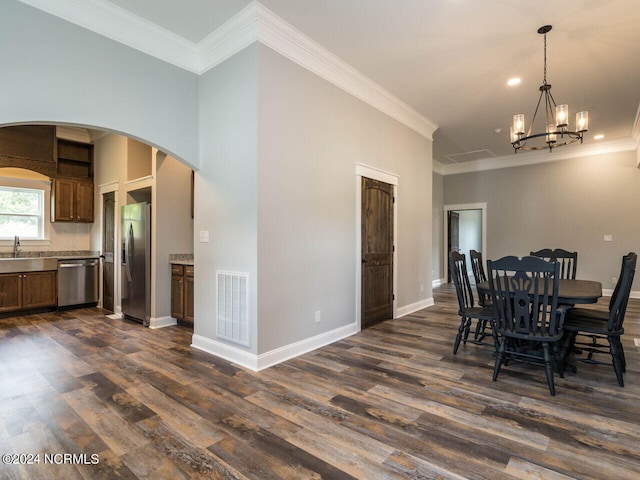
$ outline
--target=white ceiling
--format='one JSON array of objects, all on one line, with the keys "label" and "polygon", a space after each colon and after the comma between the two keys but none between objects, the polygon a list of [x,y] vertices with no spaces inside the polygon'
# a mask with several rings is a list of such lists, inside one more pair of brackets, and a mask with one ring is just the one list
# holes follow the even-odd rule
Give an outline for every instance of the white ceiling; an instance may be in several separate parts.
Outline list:
[{"label": "white ceiling", "polygon": [[[579,110],[589,110],[590,129],[584,143],[594,143],[593,134],[604,134],[604,142],[631,138],[640,98],[640,1],[636,0],[482,0],[260,0],[261,4],[383,87],[439,126],[434,135],[434,158],[444,164],[512,154],[508,132],[513,113],[524,113],[529,121],[535,108],[543,75],[543,38],[535,32],[541,25],[552,24],[554,29],[548,34],[548,79],[556,102],[569,104],[571,117]],[[193,43],[200,42],[249,4],[247,0],[73,0],[77,3],[118,7],[157,25]],[[522,84],[507,88],[506,81],[513,76],[522,77]],[[22,0],[38,7],[39,0]]]}]

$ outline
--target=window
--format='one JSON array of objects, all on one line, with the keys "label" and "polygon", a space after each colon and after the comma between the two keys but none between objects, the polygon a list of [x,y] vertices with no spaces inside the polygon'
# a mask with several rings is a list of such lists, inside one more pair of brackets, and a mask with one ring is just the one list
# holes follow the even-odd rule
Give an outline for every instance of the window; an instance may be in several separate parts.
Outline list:
[{"label": "window", "polygon": [[5,239],[11,239],[15,236],[26,239],[44,239],[44,190],[40,189],[24,188],[0,186],[0,238]]}]

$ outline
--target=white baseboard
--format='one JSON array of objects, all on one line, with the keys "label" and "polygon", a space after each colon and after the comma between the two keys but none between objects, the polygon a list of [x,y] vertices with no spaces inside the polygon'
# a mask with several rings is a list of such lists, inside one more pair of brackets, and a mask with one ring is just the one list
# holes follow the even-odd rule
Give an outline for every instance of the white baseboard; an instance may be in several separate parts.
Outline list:
[{"label": "white baseboard", "polygon": [[434,288],[442,285],[446,283],[444,279],[436,279],[432,281],[432,288]]},{"label": "white baseboard", "polygon": [[[630,298],[639,299],[640,299],[640,291],[631,291],[630,294]],[[613,289],[604,289],[602,290],[603,296],[605,296],[610,297],[613,293]]]},{"label": "white baseboard", "polygon": [[124,316],[120,313],[113,313],[115,314],[106,315],[107,318],[115,320],[116,319],[122,319],[123,317]]},{"label": "white baseboard", "polygon": [[151,329],[156,329],[176,325],[178,320],[170,316],[164,316],[162,317],[151,317],[149,327]]},{"label": "white baseboard", "polygon": [[194,334],[191,346],[229,361],[253,371],[259,371],[334,342],[357,333],[357,324],[353,323],[279,348],[259,355],[254,354],[225,343]]},{"label": "white baseboard", "polygon": [[399,318],[417,311],[434,305],[434,298],[428,298],[415,303],[398,308],[396,312],[396,317]]}]

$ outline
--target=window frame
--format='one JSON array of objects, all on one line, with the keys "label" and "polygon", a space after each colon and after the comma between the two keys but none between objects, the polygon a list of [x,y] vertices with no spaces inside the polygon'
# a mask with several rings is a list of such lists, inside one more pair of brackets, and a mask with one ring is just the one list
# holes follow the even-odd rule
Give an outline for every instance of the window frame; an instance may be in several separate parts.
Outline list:
[{"label": "window frame", "polygon": [[[27,179],[11,177],[0,177],[0,189],[6,189],[22,191],[27,190],[40,192],[39,199],[38,230],[38,237],[21,237],[21,241],[37,243],[38,242],[48,241],[49,237],[49,224],[50,216],[49,212],[50,204],[51,180],[43,180]],[[6,244],[14,241],[14,234],[10,236],[0,236],[0,244]],[[17,214],[15,216],[25,216]],[[27,216],[34,216],[28,214]]]}]

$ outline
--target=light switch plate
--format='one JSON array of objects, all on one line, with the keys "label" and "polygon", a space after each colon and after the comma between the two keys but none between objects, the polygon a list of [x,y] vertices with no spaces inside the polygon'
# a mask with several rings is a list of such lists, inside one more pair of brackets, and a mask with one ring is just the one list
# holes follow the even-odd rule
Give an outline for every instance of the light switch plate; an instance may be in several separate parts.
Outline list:
[{"label": "light switch plate", "polygon": [[199,234],[199,239],[200,243],[208,243],[209,241],[209,231],[200,231]]},{"label": "light switch plate", "polygon": [[613,240],[613,236],[609,234],[605,234],[607,235],[604,235],[604,241],[607,242],[611,242]]}]

